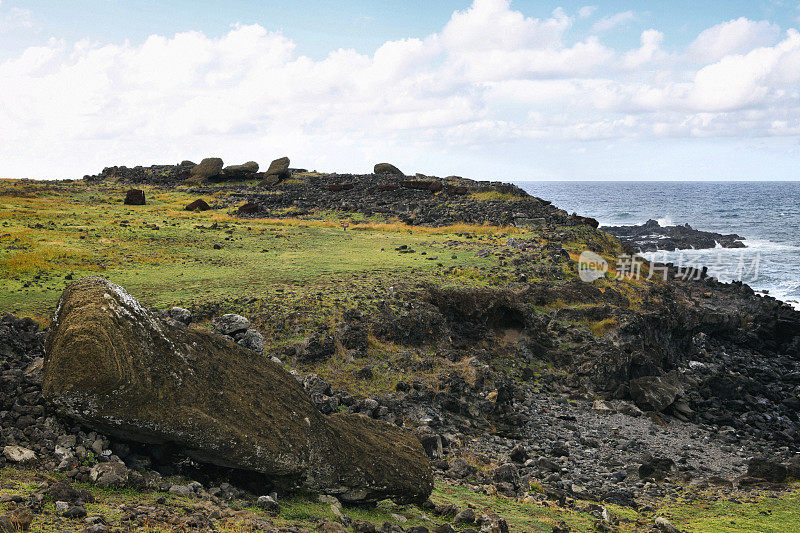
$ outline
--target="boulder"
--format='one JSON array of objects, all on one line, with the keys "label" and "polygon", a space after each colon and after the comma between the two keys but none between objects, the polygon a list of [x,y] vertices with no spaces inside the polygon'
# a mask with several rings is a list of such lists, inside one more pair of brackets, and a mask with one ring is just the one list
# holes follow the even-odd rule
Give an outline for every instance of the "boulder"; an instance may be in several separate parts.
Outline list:
[{"label": "boulder", "polygon": [[179,307],[172,307],[166,311],[167,316],[172,319],[185,325],[189,325],[192,320],[192,316],[191,312],[187,309]]},{"label": "boulder", "polygon": [[640,466],[638,470],[639,477],[642,479],[651,478],[660,481],[670,474],[676,465],[672,459],[665,457],[648,457]]},{"label": "boulder", "polygon": [[262,509],[272,516],[277,516],[280,512],[280,505],[270,496],[261,496],[257,499],[256,506],[261,509]]},{"label": "boulder", "polygon": [[666,376],[649,376],[631,380],[629,385],[632,398],[638,407],[646,411],[653,411],[658,412],[662,411],[672,404],[678,396],[682,394],[683,390],[675,384]]},{"label": "boulder", "polygon": [[258,204],[252,202],[248,202],[241,205],[238,209],[238,214],[254,214],[258,212],[259,208]]},{"label": "boulder", "polygon": [[145,205],[145,198],[144,191],[137,189],[131,189],[127,191],[124,201],[124,205]]},{"label": "boulder", "polygon": [[37,459],[36,453],[33,451],[24,447],[15,445],[11,445],[3,447],[3,454],[7,460],[13,463],[28,463]]},{"label": "boulder", "polygon": [[89,479],[100,487],[107,488],[121,488],[126,484],[128,477],[128,468],[121,462],[105,462],[96,464],[90,471]]},{"label": "boulder", "polygon": [[374,166],[374,174],[387,174],[400,176],[404,176],[404,173],[395,166],[391,164],[387,163],[379,163]]},{"label": "boulder", "polygon": [[222,172],[223,166],[223,160],[220,158],[204,158],[201,163],[192,168],[190,172],[190,176],[186,181],[189,183],[202,183],[210,180],[219,178]]},{"label": "boulder", "polygon": [[210,205],[206,201],[202,199],[197,199],[187,205],[184,209],[188,211],[205,211],[211,209]]},{"label": "boulder", "polygon": [[756,457],[748,460],[748,465],[747,476],[755,478],[763,479],[770,482],[777,483],[782,483],[788,477],[788,470],[786,466],[776,461],[761,457]]},{"label": "boulder", "polygon": [[234,179],[243,179],[249,177],[258,172],[259,166],[257,162],[252,161],[239,165],[231,165],[224,168],[222,172],[225,179],[233,180]]},{"label": "boulder", "polygon": [[410,431],[356,414],[322,415],[299,383],[279,365],[212,332],[176,326],[159,319],[121,287],[101,277],[88,277],[69,284],[61,297],[47,337],[42,388],[46,400],[59,414],[104,434],[129,441],[174,446],[197,461],[262,474],[263,483],[279,490],[298,489],[333,495],[345,502],[369,502],[389,498],[402,502],[423,502],[433,489],[432,469],[422,447]]},{"label": "boulder", "polygon": [[264,349],[264,340],[262,335],[258,331],[250,329],[248,330],[236,339],[237,344],[245,348],[258,353],[263,353]]},{"label": "boulder", "polygon": [[244,332],[249,329],[250,323],[248,319],[238,314],[225,314],[215,319],[212,323],[212,328],[218,333],[224,335],[233,335],[240,332]]},{"label": "boulder", "polygon": [[265,186],[269,186],[274,185],[285,179],[288,179],[291,175],[289,168],[290,161],[288,157],[282,157],[271,162],[269,169],[261,175],[262,179],[260,185]]}]

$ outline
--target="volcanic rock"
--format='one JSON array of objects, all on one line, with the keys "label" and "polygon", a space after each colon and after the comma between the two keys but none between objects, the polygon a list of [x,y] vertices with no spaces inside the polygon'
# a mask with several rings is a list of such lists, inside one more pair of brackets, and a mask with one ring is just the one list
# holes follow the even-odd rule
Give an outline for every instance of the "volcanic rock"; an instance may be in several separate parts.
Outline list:
[{"label": "volcanic rock", "polygon": [[269,186],[274,185],[290,177],[291,175],[289,168],[290,161],[288,157],[283,157],[272,161],[268,169],[260,176],[263,178],[260,185],[265,186]]},{"label": "volcanic rock", "polygon": [[388,174],[400,176],[404,176],[404,173],[394,165],[387,163],[379,163],[374,166],[374,174]]},{"label": "volcanic rock", "polygon": [[778,462],[762,457],[757,457],[749,460],[748,465],[747,476],[750,477],[764,479],[770,482],[777,483],[781,483],[787,478],[788,470],[786,466]]},{"label": "volcanic rock", "polygon": [[143,191],[138,189],[131,189],[127,191],[124,201],[124,205],[145,205],[145,196]]},{"label": "volcanic rock", "polygon": [[243,179],[249,177],[258,172],[259,166],[257,162],[252,161],[239,165],[231,165],[224,168],[222,172],[225,179]]},{"label": "volcanic rock", "polygon": [[213,321],[212,326],[215,331],[223,335],[233,335],[237,333],[246,331],[250,327],[250,323],[248,319],[238,314],[225,314]]},{"label": "volcanic rock", "polygon": [[205,158],[190,171],[190,176],[186,181],[189,183],[202,183],[217,178],[221,175],[223,167],[223,160],[220,158]]},{"label": "volcanic rock", "polygon": [[199,462],[263,474],[266,482],[285,490],[297,488],[334,495],[344,501],[373,501],[388,498],[403,502],[424,501],[433,489],[432,470],[420,444],[409,431],[359,415],[322,415],[298,382],[279,365],[214,333],[170,325],[143,307],[126,290],[100,277],[88,277],[72,283],[62,295],[47,338],[42,390],[50,405],[63,416],[108,435],[130,441],[174,446]]},{"label": "volcanic rock", "polygon": [[210,205],[206,201],[202,199],[197,199],[186,206],[184,210],[191,211],[205,211],[211,209]]},{"label": "volcanic rock", "polygon": [[644,410],[660,412],[672,404],[678,396],[682,393],[682,389],[675,384],[670,382],[669,377],[653,376],[647,376],[630,381],[630,387],[631,395],[637,406]]},{"label": "volcanic rock", "polygon": [[251,202],[247,202],[238,208],[238,214],[253,214],[259,212],[259,205]]},{"label": "volcanic rock", "polygon": [[27,463],[36,460],[37,457],[35,452],[29,449],[15,445],[11,445],[3,447],[3,454],[8,461],[15,463]]},{"label": "volcanic rock", "polygon": [[648,220],[645,224],[637,226],[616,226],[602,227],[603,231],[610,233],[626,243],[630,244],[635,252],[648,252],[663,250],[671,251],[685,249],[708,249],[715,248],[718,244],[724,248],[744,248],[743,237],[735,234],[722,234],[697,230],[693,228],[688,224],[672,226],[661,226],[657,220]]}]

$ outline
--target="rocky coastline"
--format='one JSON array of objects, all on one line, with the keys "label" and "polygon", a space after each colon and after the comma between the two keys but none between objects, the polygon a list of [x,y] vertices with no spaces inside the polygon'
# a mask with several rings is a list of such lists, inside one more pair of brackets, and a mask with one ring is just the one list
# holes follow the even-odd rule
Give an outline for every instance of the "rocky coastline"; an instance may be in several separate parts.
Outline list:
[{"label": "rocky coastline", "polygon": [[[508,532],[506,517],[489,509],[433,502],[434,484],[528,505],[590,515],[597,530],[679,530],[658,512],[660,502],[707,490],[724,499],[791,491],[790,479],[800,478],[800,312],[743,284],[683,276],[673,268],[662,282],[603,278],[589,284],[577,279],[576,258],[581,246],[608,257],[626,250],[743,245],[740,237],[648,223],[637,228],[598,228],[595,220],[567,213],[508,184],[404,174],[392,165],[378,164],[371,174],[308,173],[281,158],[260,174],[257,163],[224,167],[221,160],[142,168],[110,167],[85,183],[149,187],[147,195],[180,189],[187,199],[209,198],[186,212],[228,214],[232,220],[323,221],[335,212],[344,232],[360,224],[402,224],[401,228],[441,229],[460,224],[460,241],[447,241],[452,258],[473,250],[490,282],[472,286],[447,281],[459,268],[439,268],[440,282],[380,279],[370,295],[358,294],[314,331],[269,310],[272,330],[264,329],[257,298],[147,310],[126,289],[97,276],[71,280],[46,327],[6,313],[0,320],[0,348],[3,358],[0,422],[4,467],[56,473],[30,492],[3,496],[7,506],[0,523],[22,524],[42,515],[65,530],[94,532],[131,530],[154,522],[173,529],[211,530],[238,516],[247,530],[302,531],[274,522],[298,491],[329,507],[334,517],[318,521],[318,531]],[[93,515],[83,484],[161,494],[162,501],[117,509],[122,520]],[[357,505],[371,505],[394,498],[394,514],[414,511],[426,525],[376,524],[357,518]],[[355,366],[353,388],[332,382],[325,373],[341,364]],[[381,371],[397,376],[390,390],[359,387],[379,380]],[[191,501],[182,512],[166,505],[164,498],[178,495]],[[483,240],[475,228],[491,227],[508,228]],[[405,244],[388,252],[399,256],[418,253]],[[143,192],[141,204],[126,204],[130,210],[148,207]],[[557,522],[552,531],[569,531],[568,524]],[[614,508],[639,513],[633,520]]]}]

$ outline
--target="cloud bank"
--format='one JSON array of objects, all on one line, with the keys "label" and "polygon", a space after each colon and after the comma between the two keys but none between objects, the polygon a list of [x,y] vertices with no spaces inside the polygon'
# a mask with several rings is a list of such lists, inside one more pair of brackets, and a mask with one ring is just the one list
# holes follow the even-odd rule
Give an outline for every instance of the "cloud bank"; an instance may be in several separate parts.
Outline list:
[{"label": "cloud bank", "polygon": [[[639,47],[616,51],[600,38],[636,18],[631,11],[597,19],[591,32],[578,39],[567,38],[576,20],[595,16],[595,8],[587,6],[572,14],[558,8],[547,19],[526,18],[505,0],[475,0],[470,8],[455,12],[439,32],[426,37],[384,42],[371,56],[342,48],[317,61],[297,54],[291,37],[256,25],[235,25],[222,37],[212,38],[198,32],[151,36],[142,44],[48,41],[0,64],[0,177],[75,177],[99,171],[106,163],[150,164],[218,154],[231,163],[254,159],[265,162],[286,153],[299,165],[333,170],[366,171],[377,160],[390,159],[431,171],[435,159],[447,153],[451,161],[499,151],[509,143],[561,143],[575,153],[586,143],[681,139],[795,137],[800,135],[800,35],[794,28],[783,32],[772,23],[739,18],[704,30],[684,51],[663,50],[665,35],[655,27],[641,33]],[[18,15],[0,13],[0,26]]]}]

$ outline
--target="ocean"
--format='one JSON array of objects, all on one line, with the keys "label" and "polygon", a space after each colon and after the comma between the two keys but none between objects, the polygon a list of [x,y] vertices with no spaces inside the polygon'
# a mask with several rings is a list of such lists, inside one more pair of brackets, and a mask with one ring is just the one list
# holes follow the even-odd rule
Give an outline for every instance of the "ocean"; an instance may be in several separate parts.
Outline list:
[{"label": "ocean", "polygon": [[647,259],[687,266],[708,265],[710,274],[724,282],[742,280],[757,291],[763,291],[800,309],[800,182],[514,182],[529,193],[550,201],[559,208],[597,219],[602,226],[643,224],[649,219],[657,219],[661,225],[689,224],[696,229],[721,233],[735,233],[745,238],[746,249],[733,249],[688,250],[672,252],[656,252],[643,254]]}]

